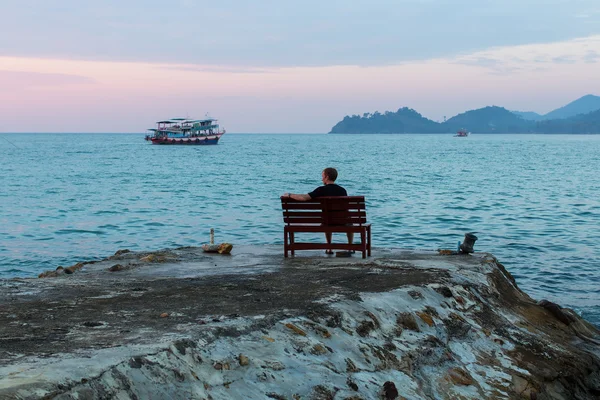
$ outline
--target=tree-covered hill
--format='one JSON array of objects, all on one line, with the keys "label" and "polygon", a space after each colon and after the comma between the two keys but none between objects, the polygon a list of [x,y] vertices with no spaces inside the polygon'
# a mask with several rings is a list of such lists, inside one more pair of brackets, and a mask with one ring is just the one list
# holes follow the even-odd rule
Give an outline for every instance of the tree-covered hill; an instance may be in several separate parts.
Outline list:
[{"label": "tree-covered hill", "polygon": [[499,107],[487,107],[460,114],[443,123],[439,123],[428,119],[412,109],[405,107],[396,112],[374,113],[365,113],[362,117],[357,115],[347,116],[333,127],[330,133],[444,133],[455,132],[459,129],[464,128],[472,132],[483,133],[521,133],[534,131],[535,122],[524,120],[506,109]]},{"label": "tree-covered hill", "polygon": [[593,134],[600,133],[600,109],[586,114],[581,114],[570,118],[538,121],[536,125],[536,132],[551,134],[561,133],[570,134]]},{"label": "tree-covered hill", "polygon": [[561,119],[574,117],[580,114],[587,114],[595,111],[600,110],[600,97],[594,95],[588,94],[562,107],[552,111],[544,115],[543,119],[547,120],[556,119]]},{"label": "tree-covered hill", "polygon": [[511,111],[515,114],[527,120],[540,121],[545,120],[564,119],[576,116],[580,114],[586,114],[600,109],[600,96],[588,94],[562,107],[556,109],[548,113],[543,115],[533,112]]},{"label": "tree-covered hill", "polygon": [[443,124],[446,132],[452,132],[462,128],[466,129],[472,132],[483,133],[526,133],[535,131],[535,122],[526,120],[516,115],[510,111],[504,108],[495,106],[489,106],[484,108],[469,111],[458,115],[449,119]]},{"label": "tree-covered hill", "polygon": [[382,114],[378,112],[370,113],[365,113],[362,117],[358,115],[347,116],[333,127],[330,133],[434,133],[438,133],[443,131],[438,123],[428,119],[412,109],[405,107],[395,112],[387,111]]},{"label": "tree-covered hill", "polygon": [[514,114],[526,120],[538,121],[544,119],[544,116],[539,114],[535,112],[529,111],[524,112],[518,111],[510,111]]},{"label": "tree-covered hill", "polygon": [[537,121],[527,120],[502,107],[489,106],[483,108],[469,111],[455,116],[442,123],[435,122],[424,117],[415,110],[405,107],[395,112],[387,111],[383,113],[377,112],[360,115],[347,116],[333,127],[330,133],[348,133],[353,134],[366,133],[453,133],[460,129],[465,129],[471,132],[478,133],[562,133],[570,134],[589,133],[600,133],[600,110],[568,118]]}]

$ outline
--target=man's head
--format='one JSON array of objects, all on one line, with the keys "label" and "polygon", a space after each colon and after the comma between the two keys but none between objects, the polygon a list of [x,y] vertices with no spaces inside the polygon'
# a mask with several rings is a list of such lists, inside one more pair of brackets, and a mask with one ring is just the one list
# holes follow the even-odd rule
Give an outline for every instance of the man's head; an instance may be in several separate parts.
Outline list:
[{"label": "man's head", "polygon": [[336,169],[334,168],[328,167],[330,168],[325,168],[322,173],[322,180],[324,184],[336,182],[335,181],[337,178],[338,174]]}]

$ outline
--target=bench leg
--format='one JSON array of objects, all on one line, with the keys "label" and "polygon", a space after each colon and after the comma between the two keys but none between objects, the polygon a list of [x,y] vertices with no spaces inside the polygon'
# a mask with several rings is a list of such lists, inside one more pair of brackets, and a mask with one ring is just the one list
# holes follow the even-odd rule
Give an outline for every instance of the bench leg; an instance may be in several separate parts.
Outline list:
[{"label": "bench leg", "polygon": [[284,257],[288,258],[288,246],[289,248],[288,241],[288,234],[285,230],[284,232]]},{"label": "bench leg", "polygon": [[363,229],[364,230],[360,232],[361,238],[361,243],[362,251],[361,249],[362,254],[362,258],[365,259],[366,257],[366,244],[367,246],[366,239],[367,239],[366,236],[367,236],[365,230]]},{"label": "bench leg", "polygon": [[289,232],[290,238],[290,245],[291,255],[294,256],[295,256],[294,244],[295,240],[294,236],[294,232]]},{"label": "bench leg", "polygon": [[367,236],[368,240],[367,241],[367,247],[368,255],[370,258],[371,254],[371,227],[369,226],[367,230]]},{"label": "bench leg", "polygon": [[[327,244],[330,245],[331,245],[332,241],[332,233],[330,232],[326,232],[325,235]],[[332,249],[330,248],[326,249],[327,253],[332,252]]]}]

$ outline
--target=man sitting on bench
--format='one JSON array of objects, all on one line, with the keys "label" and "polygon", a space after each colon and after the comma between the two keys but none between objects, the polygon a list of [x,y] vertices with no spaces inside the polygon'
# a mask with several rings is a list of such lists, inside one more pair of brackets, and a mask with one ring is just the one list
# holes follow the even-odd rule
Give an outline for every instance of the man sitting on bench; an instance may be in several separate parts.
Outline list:
[{"label": "man sitting on bench", "polygon": [[[329,167],[324,169],[322,172],[322,178],[323,186],[320,186],[308,194],[300,194],[284,193],[283,197],[288,197],[298,201],[308,201],[318,197],[339,196],[347,196],[347,191],[342,187],[334,183],[338,175],[337,169]],[[349,244],[353,244],[353,233],[348,231],[347,235]],[[329,233],[325,233],[326,237],[327,243],[331,243],[332,235],[329,231]],[[333,254],[333,250],[329,249],[325,251],[328,254]]]}]

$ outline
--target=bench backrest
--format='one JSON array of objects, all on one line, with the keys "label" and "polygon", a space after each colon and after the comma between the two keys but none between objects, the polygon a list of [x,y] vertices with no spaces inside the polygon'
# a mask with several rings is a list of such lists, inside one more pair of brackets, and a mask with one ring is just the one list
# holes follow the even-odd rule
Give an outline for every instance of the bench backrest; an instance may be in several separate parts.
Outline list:
[{"label": "bench backrest", "polygon": [[288,225],[359,225],[366,224],[366,206],[364,196],[346,196],[342,197],[322,197],[306,201],[298,201],[285,197],[281,197],[284,223]]}]

